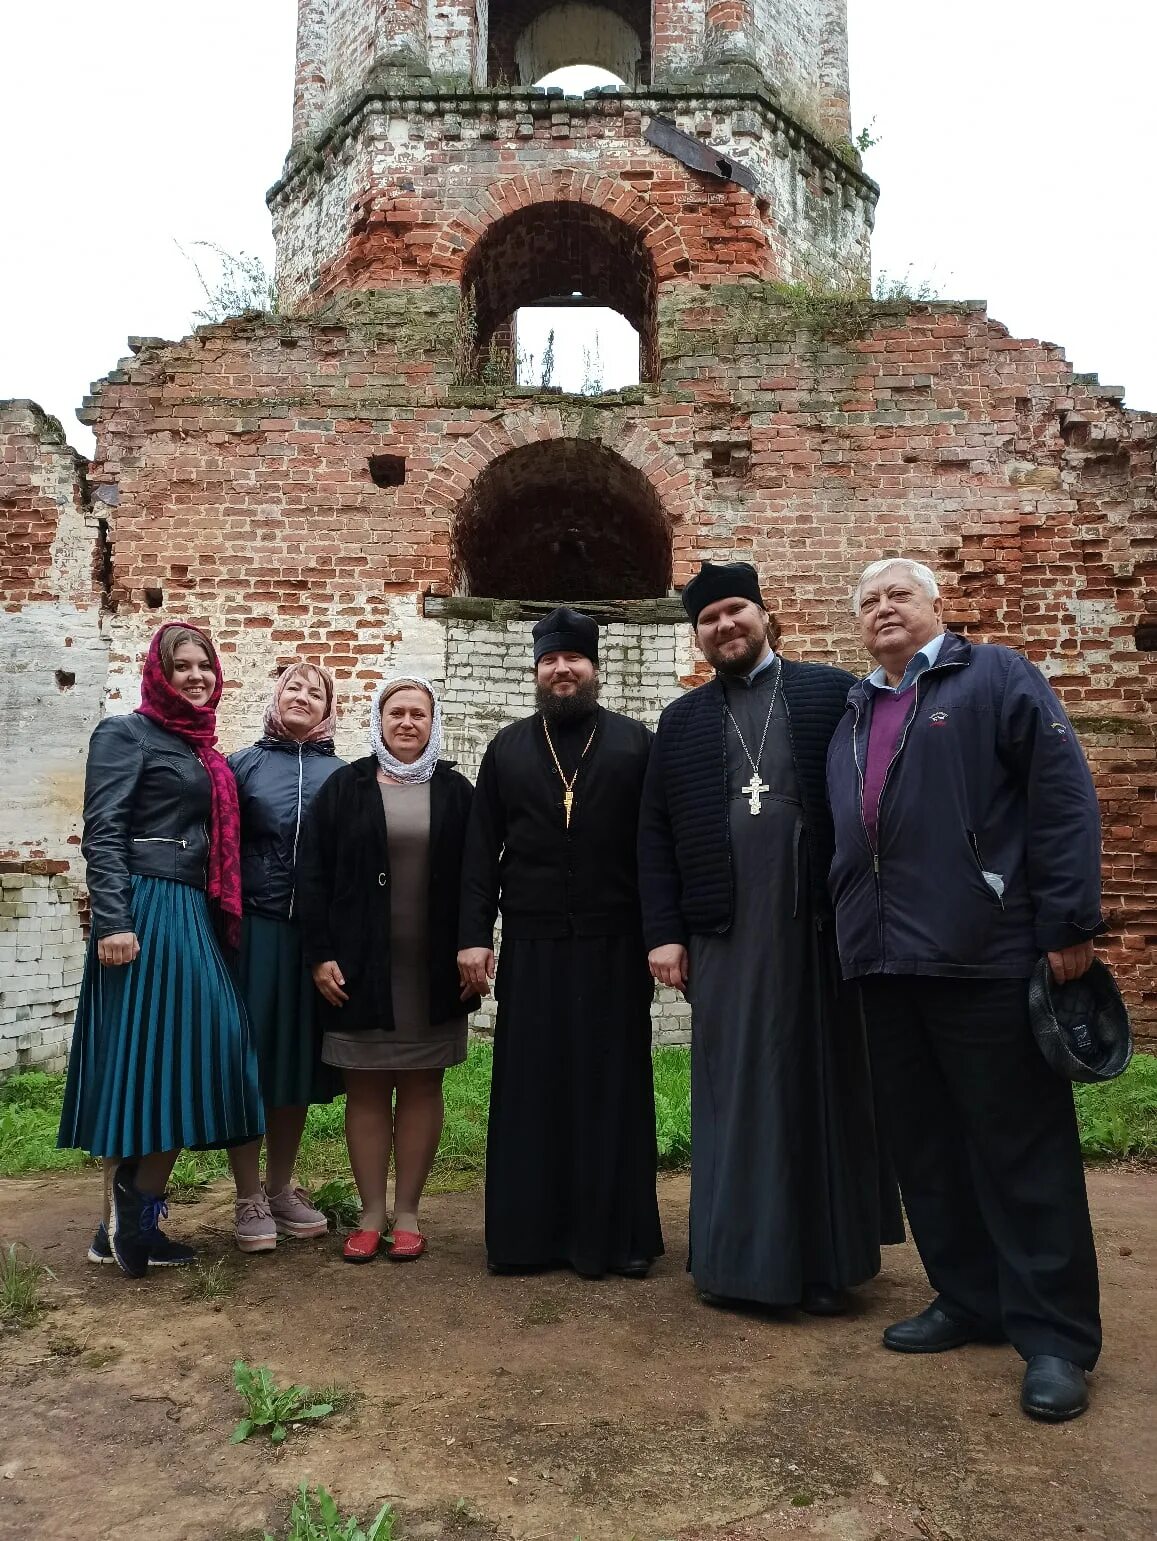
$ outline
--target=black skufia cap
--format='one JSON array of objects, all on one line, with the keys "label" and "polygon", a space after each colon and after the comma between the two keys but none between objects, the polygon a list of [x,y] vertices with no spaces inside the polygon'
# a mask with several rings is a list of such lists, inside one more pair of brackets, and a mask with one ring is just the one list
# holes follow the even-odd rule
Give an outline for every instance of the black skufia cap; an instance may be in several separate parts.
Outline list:
[{"label": "black skufia cap", "polygon": [[681,596],[684,607],[693,625],[697,624],[699,613],[706,607],[720,600],[737,597],[749,600],[766,610],[760,588],[758,572],[752,564],[742,561],[719,563],[703,561],[699,572],[683,588]]},{"label": "black skufia cap", "polygon": [[555,652],[575,652],[587,656],[597,668],[599,631],[598,624],[590,617],[565,606],[557,608],[532,627],[533,653],[535,664],[544,655]]},{"label": "black skufia cap", "polygon": [[1097,958],[1081,978],[1057,984],[1046,957],[1040,958],[1029,983],[1029,1007],[1031,1026],[1039,1048],[1053,1070],[1072,1082],[1090,1083],[1111,1080],[1125,1071],[1132,1053],[1132,1037],[1128,1012],[1110,970]]}]

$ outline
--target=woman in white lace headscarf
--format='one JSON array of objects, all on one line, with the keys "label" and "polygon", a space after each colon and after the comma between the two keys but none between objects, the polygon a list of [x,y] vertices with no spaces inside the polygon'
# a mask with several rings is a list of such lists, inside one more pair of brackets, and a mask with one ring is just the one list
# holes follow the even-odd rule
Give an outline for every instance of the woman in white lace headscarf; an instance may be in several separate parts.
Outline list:
[{"label": "woman in white lace headscarf", "polygon": [[322,1000],[322,1060],[342,1070],[346,1088],[346,1134],[352,1168],[363,1206],[359,1226],[345,1242],[344,1258],[355,1263],[375,1256],[388,1229],[386,1182],[392,1154],[395,1172],[395,1213],[387,1255],[398,1262],[418,1258],[427,1248],[418,1224],[418,1206],[438,1145],[443,1119],[443,1071],[466,1057],[468,1013],[478,1005],[477,996],[463,997],[456,964],[459,883],[472,787],[441,755],[441,712],[434,686],[417,675],[387,679],[373,696],[369,734],[371,754],[332,775],[315,802],[300,859],[299,902],[304,949]]}]

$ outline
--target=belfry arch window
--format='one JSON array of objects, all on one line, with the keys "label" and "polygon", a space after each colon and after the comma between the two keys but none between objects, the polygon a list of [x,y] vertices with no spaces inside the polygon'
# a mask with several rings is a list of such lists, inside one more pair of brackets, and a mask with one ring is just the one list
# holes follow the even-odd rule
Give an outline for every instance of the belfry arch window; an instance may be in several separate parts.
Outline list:
[{"label": "belfry arch window", "polygon": [[492,0],[489,8],[488,85],[527,86],[562,68],[577,65],[597,66],[613,74],[630,91],[650,82],[651,14],[649,0],[602,0],[598,3],[574,0]]},{"label": "belfry arch window", "polygon": [[[472,298],[476,341],[480,356],[485,358],[495,338],[520,361],[519,384],[557,386],[567,389],[607,389],[657,377],[656,271],[641,237],[627,224],[602,210],[579,202],[557,201],[530,205],[496,222],[475,246],[463,267],[463,292]],[[616,371],[584,386],[566,379],[545,377],[545,328],[538,326],[530,343],[525,323],[519,338],[519,315],[540,307],[581,317],[578,342],[586,331],[589,353],[601,317],[608,308],[628,323],[617,346]]]},{"label": "belfry arch window", "polygon": [[536,442],[510,450],[484,469],[457,509],[453,527],[453,562],[458,593],[504,599],[538,599],[565,602],[662,597],[671,582],[671,537],[669,523],[657,495],[647,478],[622,457],[596,442],[568,439]]}]

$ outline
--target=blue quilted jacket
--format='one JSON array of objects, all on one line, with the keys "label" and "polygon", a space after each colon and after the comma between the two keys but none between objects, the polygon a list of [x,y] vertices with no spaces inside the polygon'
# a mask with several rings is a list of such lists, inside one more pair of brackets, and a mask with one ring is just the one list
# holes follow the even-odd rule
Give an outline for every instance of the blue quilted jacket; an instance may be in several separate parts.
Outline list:
[{"label": "blue quilted jacket", "polygon": [[875,845],[868,837],[860,804],[872,707],[871,692],[860,683],[850,692],[846,714],[830,744],[828,777],[837,848],[830,875],[842,972],[849,979],[875,973],[969,978],[1028,978],[1042,953],[1082,942],[1101,930],[1101,831],[1096,793],[1080,744],[1057,698],[1039,671],[1012,649],[948,635],[935,662],[917,681],[908,717],[883,786]]},{"label": "blue quilted jacket", "polygon": [[[691,934],[723,934],[731,927],[733,901],[725,747],[725,700],[721,685],[715,679],[670,703],[660,719],[644,785],[639,828],[639,879],[646,947],[687,942]],[[792,752],[802,801],[809,850],[813,905],[819,925],[827,924],[833,912],[825,881],[833,853],[833,833],[825,786],[825,764],[829,741],[842,718],[849,689],[857,682],[851,674],[829,666],[783,660],[782,690],[789,717]]]}]

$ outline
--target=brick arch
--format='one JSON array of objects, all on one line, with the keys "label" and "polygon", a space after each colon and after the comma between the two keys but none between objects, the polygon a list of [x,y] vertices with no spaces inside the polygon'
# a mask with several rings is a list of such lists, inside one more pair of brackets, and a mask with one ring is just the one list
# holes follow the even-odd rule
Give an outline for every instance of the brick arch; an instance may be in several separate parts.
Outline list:
[{"label": "brick arch", "polygon": [[497,222],[533,205],[566,202],[586,204],[619,221],[637,237],[653,265],[657,284],[686,277],[693,267],[679,230],[664,214],[625,182],[593,171],[534,171],[503,178],[478,199],[476,211],[459,213],[449,221],[431,247],[430,269],[445,278],[460,281],[471,252]]},{"label": "brick arch", "polygon": [[[462,567],[472,552],[463,550],[463,519],[476,522],[480,541],[509,538],[499,506],[517,512],[519,493],[542,488],[541,506],[566,533],[575,519],[565,517],[567,508],[587,525],[602,507],[603,519],[594,518],[594,543],[576,555],[595,568],[615,547],[616,538],[607,528],[607,513],[623,518],[636,540],[634,554],[651,539],[664,545],[663,559],[647,568],[644,583],[635,564],[632,592],[606,593],[570,593],[569,598],[643,597],[643,588],[666,593],[673,572],[682,582],[688,566],[694,511],[692,479],[683,459],[638,420],[619,424],[603,438],[578,438],[571,414],[561,408],[513,411],[459,442],[431,476],[426,493],[428,508],[444,526],[458,585],[469,584]],[[558,500],[558,489],[569,485],[582,495],[565,504]],[[567,594],[507,594],[490,597],[565,598]],[[519,465],[509,457],[531,446],[539,449]],[[494,469],[505,463],[511,472],[504,487]],[[607,558],[614,576],[614,558]]]},{"label": "brick arch", "polygon": [[578,292],[624,316],[639,336],[639,378],[652,381],[658,374],[657,286],[654,265],[636,231],[599,208],[578,201],[558,200],[527,206],[496,222],[474,246],[463,268],[462,285],[475,307],[478,347],[485,352],[494,334],[509,325],[519,307]]},{"label": "brick arch", "polygon": [[[495,87],[501,80],[513,85],[520,80],[518,48],[528,29],[545,14],[561,9],[560,0],[492,0],[489,10],[488,60],[488,84]],[[648,0],[586,0],[592,8],[609,13],[627,25],[638,39],[640,50],[637,81],[626,81],[629,87],[649,80],[651,72],[651,7]],[[597,55],[597,50],[588,57],[566,59],[568,63],[594,64],[612,68],[612,63]]]}]

